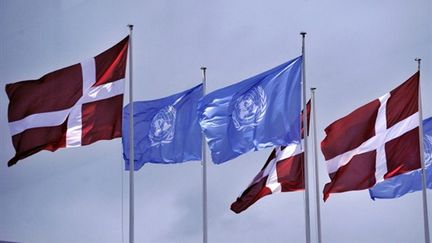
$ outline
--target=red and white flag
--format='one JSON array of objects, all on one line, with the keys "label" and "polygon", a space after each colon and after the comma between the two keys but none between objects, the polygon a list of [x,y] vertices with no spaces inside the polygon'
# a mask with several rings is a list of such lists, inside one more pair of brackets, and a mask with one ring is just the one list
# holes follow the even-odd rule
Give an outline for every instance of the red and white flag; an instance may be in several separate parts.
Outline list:
[{"label": "red and white flag", "polygon": [[335,193],[369,188],[381,181],[406,172],[420,168],[419,129],[419,73],[417,72],[405,82],[390,92],[371,102],[357,109],[348,115],[334,122],[325,129],[326,136],[321,143],[321,148],[324,155],[331,182],[327,183],[324,188],[324,201],[328,199],[330,193]]},{"label": "red and white flag", "polygon": [[[293,143],[286,146],[278,147],[273,150],[266,162],[264,166],[256,176],[245,191],[237,199],[231,206],[231,210],[237,213],[239,213],[245,210],[261,198],[267,195],[283,192],[288,192],[293,191],[304,190],[304,155],[303,146],[298,143]],[[307,122],[309,128],[311,106],[310,101],[307,104]],[[301,121],[301,133],[303,138],[303,123]],[[303,122],[303,119],[303,115],[300,115]]]},{"label": "red and white flag", "polygon": [[42,150],[54,151],[59,148],[68,147],[77,147],[90,144],[97,141],[121,137],[122,125],[122,112],[125,74],[129,36],[111,48],[93,58],[88,59],[80,63],[50,73],[37,80],[23,81],[6,85],[6,92],[10,101],[8,109],[8,119],[13,145],[17,154],[8,162],[8,166],[13,166],[16,162]]},{"label": "red and white flag", "polygon": [[304,155],[302,145],[293,143],[285,147],[279,147],[274,149],[264,166],[244,192],[237,199],[231,206],[231,210],[237,213],[239,213],[245,210],[254,203],[264,196],[281,192],[295,191],[304,189]]}]

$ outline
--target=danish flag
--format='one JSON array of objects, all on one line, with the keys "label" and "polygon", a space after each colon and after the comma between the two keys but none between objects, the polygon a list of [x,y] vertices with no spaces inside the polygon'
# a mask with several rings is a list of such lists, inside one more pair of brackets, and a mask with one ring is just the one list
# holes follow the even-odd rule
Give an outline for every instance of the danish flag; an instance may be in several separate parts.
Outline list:
[{"label": "danish flag", "polygon": [[419,125],[419,71],[405,82],[390,92],[371,102],[357,109],[348,115],[334,122],[325,129],[326,136],[321,143],[321,148],[325,158],[328,171],[331,181],[324,188],[324,200],[328,199],[330,193],[335,193],[369,188],[381,181],[406,172],[420,168]]},{"label": "danish flag", "polygon": [[16,152],[15,156],[7,162],[9,167],[21,160],[42,150],[54,151],[64,147],[77,147],[90,144],[97,141],[121,137],[124,82],[129,37],[127,37],[111,48],[93,58],[88,59],[80,63],[50,73],[37,80],[23,81],[6,85],[6,91],[10,101],[8,109],[8,118],[12,142]]},{"label": "danish flag", "polygon": [[237,213],[244,211],[254,203],[263,197],[272,194],[283,192],[295,191],[304,189],[304,153],[301,145],[297,143],[293,143],[285,147],[278,147],[274,149],[264,166],[240,197],[231,205],[231,210]]}]

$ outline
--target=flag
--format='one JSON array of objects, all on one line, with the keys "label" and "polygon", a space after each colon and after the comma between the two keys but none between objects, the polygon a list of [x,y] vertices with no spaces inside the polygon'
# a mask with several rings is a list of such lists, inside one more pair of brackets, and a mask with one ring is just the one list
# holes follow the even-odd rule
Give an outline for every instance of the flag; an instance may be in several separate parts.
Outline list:
[{"label": "flag", "polygon": [[198,106],[200,124],[210,149],[213,162],[219,164],[237,157],[242,154],[251,151],[273,146],[286,145],[295,141],[300,142],[299,118],[301,103],[301,75],[302,57],[298,57],[263,73],[230,86],[215,91],[202,98]]},{"label": "flag", "polygon": [[417,72],[405,82],[390,92],[371,102],[357,109],[348,115],[334,122],[325,129],[326,137],[321,143],[321,148],[324,155],[331,182],[327,183],[324,188],[324,200],[328,199],[330,193],[367,189],[373,186],[378,182],[420,168],[419,131],[419,107],[418,103],[419,79],[419,73]]},{"label": "flag", "polygon": [[[400,197],[408,193],[422,190],[422,186],[421,169],[411,171],[391,178],[377,184],[369,190],[370,195],[372,199],[379,198],[395,198]],[[426,170],[427,184],[427,188],[432,189],[432,166],[431,168],[432,160],[432,117],[431,117],[423,121],[423,130],[424,152],[424,157]]]},{"label": "flag", "polygon": [[246,190],[237,199],[231,206],[231,210],[237,213],[239,213],[245,210],[257,201],[263,197],[272,194],[283,192],[295,191],[304,189],[304,153],[302,147],[299,143],[292,143],[285,147],[285,146],[278,147],[273,150],[270,156],[261,170],[255,177]]},{"label": "flag", "polygon": [[[264,166],[256,176],[245,191],[237,199],[231,206],[231,210],[237,213],[239,213],[245,210],[264,196],[281,192],[286,192],[302,190],[304,189],[304,153],[302,145],[298,143],[292,143],[287,146],[278,147],[273,150],[266,162]],[[307,104],[307,119],[308,127],[309,129],[310,115],[310,100]],[[301,122],[302,128],[303,126],[303,122]]]},{"label": "flag", "polygon": [[8,108],[8,118],[12,142],[16,152],[15,156],[7,162],[9,167],[23,159],[42,150],[54,151],[60,148],[69,147],[77,147],[91,144],[99,140],[113,139],[121,136],[121,120],[125,72],[129,37],[127,37],[111,48],[93,58],[89,58],[83,62],[49,73],[37,80],[23,81],[6,85],[6,92],[10,101]]},{"label": "flag", "polygon": [[[198,123],[197,108],[198,100],[203,96],[203,85],[201,84],[193,88],[161,99],[147,101],[133,102],[134,116],[134,169],[139,170],[146,163],[177,163],[194,160],[201,160],[202,142],[201,130]],[[129,110],[129,104],[124,108],[123,117],[123,154],[126,164],[126,170],[129,170],[129,119],[130,115]]]}]

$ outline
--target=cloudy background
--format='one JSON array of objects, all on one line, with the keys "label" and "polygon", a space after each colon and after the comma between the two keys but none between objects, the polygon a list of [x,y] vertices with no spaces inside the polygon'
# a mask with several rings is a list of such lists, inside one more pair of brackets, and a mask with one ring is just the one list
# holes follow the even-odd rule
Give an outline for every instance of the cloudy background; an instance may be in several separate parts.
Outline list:
[{"label": "cloudy background", "polygon": [[[201,66],[208,66],[208,92],[237,82],[301,55],[301,31],[308,31],[306,63],[308,87],[316,87],[318,142],[323,139],[326,126],[354,109],[389,91],[412,75],[418,68],[413,58],[422,57],[423,114],[425,118],[432,115],[431,95],[432,85],[432,2],[428,0],[374,0],[354,1],[332,0],[275,0],[269,1],[189,0],[177,1],[159,0],[135,1],[79,0],[54,0],[24,1],[0,0],[0,77],[1,87],[8,83],[38,78],[47,73],[93,56],[109,48],[128,34],[127,24],[134,23],[134,94],[136,100],[156,99],[193,87],[201,81]],[[121,139],[102,141],[87,147],[60,150],[54,153],[43,151],[26,159],[9,169],[6,163],[14,154],[7,122],[7,97],[3,87],[0,96],[0,241],[33,242],[120,242],[128,239],[128,173],[123,171]],[[222,165],[208,164],[209,242],[304,242],[304,192],[284,193],[266,197],[238,216],[230,211],[229,206],[248,184],[262,166],[271,149],[247,154]],[[136,242],[200,242],[202,238],[201,175],[200,161],[174,165],[145,165],[135,176],[135,202]],[[423,242],[423,225],[421,193],[412,193],[399,199],[371,201],[367,190],[332,195],[326,203],[321,203],[323,242]],[[329,180],[322,155],[319,154],[320,191]],[[312,240],[316,242],[316,227],[313,219]],[[428,199],[431,205],[432,197],[428,191]]]}]

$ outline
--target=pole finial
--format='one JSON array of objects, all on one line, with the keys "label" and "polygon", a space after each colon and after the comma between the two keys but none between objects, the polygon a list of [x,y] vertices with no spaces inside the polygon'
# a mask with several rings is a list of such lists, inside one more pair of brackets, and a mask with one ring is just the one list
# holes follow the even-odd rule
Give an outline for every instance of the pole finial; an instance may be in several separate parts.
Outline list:
[{"label": "pole finial", "polygon": [[421,61],[422,59],[418,57],[416,58],[415,59],[416,63],[417,61],[418,67],[419,72],[420,70]]},{"label": "pole finial", "polygon": [[133,30],[134,25],[130,24],[128,24],[127,27],[129,27],[130,30]]}]

